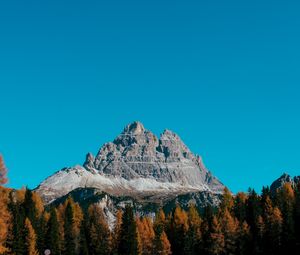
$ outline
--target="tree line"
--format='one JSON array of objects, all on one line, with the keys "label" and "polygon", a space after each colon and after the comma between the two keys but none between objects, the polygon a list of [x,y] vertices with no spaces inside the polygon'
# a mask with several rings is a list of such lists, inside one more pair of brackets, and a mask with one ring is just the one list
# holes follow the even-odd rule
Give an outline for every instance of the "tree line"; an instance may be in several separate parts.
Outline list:
[{"label": "tree line", "polygon": [[91,205],[85,210],[70,197],[64,202],[56,206],[45,207],[42,200],[38,194],[28,189],[14,190],[1,186],[6,183],[5,166],[0,156],[0,254],[13,255],[33,255],[44,254],[45,249],[51,249],[51,254],[58,255],[170,255],[195,255],[201,254],[205,255],[266,254],[291,254],[300,247],[300,184],[294,185],[287,183],[275,192],[271,192],[267,186],[263,188],[261,194],[257,194],[252,188],[246,193],[241,192],[233,196],[227,188],[225,190],[218,208],[206,207],[201,213],[193,204],[189,206],[188,210],[184,210],[178,205],[166,216],[163,210],[159,210],[154,217],[137,215],[130,205],[117,211],[114,226],[109,226],[103,211],[97,204]]}]

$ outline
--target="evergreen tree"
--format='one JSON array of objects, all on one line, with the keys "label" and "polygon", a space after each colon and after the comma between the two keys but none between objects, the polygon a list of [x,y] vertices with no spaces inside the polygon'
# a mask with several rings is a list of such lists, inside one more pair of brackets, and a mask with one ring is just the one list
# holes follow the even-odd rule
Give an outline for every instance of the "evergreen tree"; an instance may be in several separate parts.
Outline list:
[{"label": "evergreen tree", "polygon": [[185,254],[195,255],[198,254],[199,250],[201,246],[201,236],[202,238],[201,231],[201,223],[202,221],[196,208],[194,204],[189,207],[188,214],[188,222],[189,228],[187,234],[185,245]]},{"label": "evergreen tree", "polygon": [[222,231],[224,235],[224,248],[225,254],[232,255],[236,253],[237,244],[238,230],[238,221],[233,217],[232,216],[228,210],[229,209],[225,209],[225,211],[221,213],[221,218],[220,218],[222,229]]},{"label": "evergreen tree", "polygon": [[234,201],[233,197],[231,193],[227,187],[225,187],[223,192],[221,201],[220,208],[221,211],[225,211],[225,209],[226,209],[231,212],[232,208],[233,210],[234,205]]},{"label": "evergreen tree", "polygon": [[37,249],[36,236],[35,232],[29,219],[27,217],[25,220],[24,230],[25,244],[25,251],[24,255],[37,255],[39,254]]},{"label": "evergreen tree", "polygon": [[209,232],[206,249],[207,254],[212,255],[218,255],[223,254],[225,245],[224,236],[221,229],[221,226],[216,216],[213,216],[212,221],[209,228]]},{"label": "evergreen tree", "polygon": [[116,219],[113,231],[112,238],[112,253],[113,255],[117,255],[118,253],[118,249],[120,241],[121,235],[122,216],[123,215],[122,210],[118,210],[116,214]]},{"label": "evergreen tree", "polygon": [[156,214],[154,225],[154,232],[155,234],[153,246],[153,254],[164,255],[170,255],[171,253],[171,246],[167,236],[165,232],[165,228],[166,220],[165,215],[162,209]]},{"label": "evergreen tree", "polygon": [[9,194],[8,189],[7,189],[1,186],[5,184],[6,184],[7,180],[6,176],[7,170],[4,164],[4,162],[2,157],[0,154],[0,209],[0,254],[6,251],[7,251],[6,243],[11,219],[11,214],[9,213],[7,205],[8,205],[8,198]]},{"label": "evergreen tree", "polygon": [[82,255],[87,255],[89,254],[88,245],[87,241],[88,231],[86,227],[87,221],[85,217],[81,225],[80,230],[80,243],[79,254]]},{"label": "evergreen tree", "polygon": [[172,251],[172,254],[177,255],[184,254],[186,248],[187,238],[187,234],[189,227],[188,222],[188,218],[187,213],[183,210],[181,209],[179,205],[177,205],[174,211],[173,216],[171,221],[170,230],[169,234]]},{"label": "evergreen tree", "polygon": [[245,193],[241,192],[239,192],[235,197],[234,201],[234,205],[233,209],[235,217],[237,218],[239,222],[244,222],[246,219],[246,207],[247,195]]},{"label": "evergreen tree", "polygon": [[285,183],[283,187],[282,188],[278,190],[277,195],[278,196],[277,201],[280,201],[279,202],[278,206],[282,214],[283,221],[282,228],[282,247],[285,252],[289,252],[291,253],[294,251],[295,247],[295,226],[293,214],[294,213],[295,197],[294,191],[291,185],[291,183]]},{"label": "evergreen tree", "polygon": [[38,229],[38,213],[35,202],[34,203],[33,197],[33,193],[30,189],[26,188],[25,192],[25,196],[22,207],[24,208],[25,215],[30,221],[35,231]]},{"label": "evergreen tree", "polygon": [[55,208],[53,206],[50,210],[50,217],[48,221],[47,226],[45,238],[45,248],[50,250],[52,255],[59,255],[61,254],[59,242],[59,227],[57,217],[57,213]]},{"label": "evergreen tree", "polygon": [[247,223],[244,221],[239,227],[237,241],[236,254],[242,255],[246,255],[251,254],[250,244],[251,238],[251,234],[250,229]]},{"label": "evergreen tree", "polygon": [[[249,225],[252,235],[252,242],[251,246],[254,250],[254,254],[260,254],[262,249],[262,243],[261,236],[258,235],[263,234],[258,231],[260,231],[259,227],[261,227],[257,224],[264,223],[262,217],[260,220],[261,214],[261,203],[260,198],[257,193],[253,189],[249,189],[248,193],[248,197],[246,203],[246,220]],[[262,220],[262,222],[259,221]]]},{"label": "evergreen tree", "polygon": [[110,254],[111,250],[111,240],[110,231],[105,218],[102,210],[99,206],[95,205],[91,205],[88,209],[88,228],[90,233],[89,236],[90,250],[90,254],[101,255],[103,255]]},{"label": "evergreen tree", "polygon": [[1,254],[6,251],[7,251],[7,244],[6,244],[11,226],[12,215],[10,213],[8,209],[9,194],[9,190],[5,188],[0,186],[0,233],[0,254]]},{"label": "evergreen tree", "polygon": [[139,237],[132,207],[130,205],[126,205],[125,210],[123,214],[122,220],[121,231],[121,237],[119,245],[118,250],[119,255],[139,255],[141,254],[141,250]]},{"label": "evergreen tree", "polygon": [[279,209],[280,208],[275,207],[272,211],[269,216],[268,222],[269,224],[267,228],[267,232],[269,237],[270,243],[269,241],[270,245],[268,251],[271,254],[281,254],[281,251],[285,251],[281,248],[282,243],[281,239],[282,227],[283,221],[281,213]]},{"label": "evergreen tree", "polygon": [[10,194],[9,203],[8,207],[13,219],[11,229],[11,234],[9,235],[9,239],[8,241],[10,250],[16,255],[23,255],[25,252],[25,241],[23,233],[24,229],[25,218],[25,214],[24,210],[22,206],[22,200],[17,196],[17,192],[16,192],[11,191]]},{"label": "evergreen tree", "polygon": [[68,199],[67,204],[65,211],[64,224],[64,249],[63,253],[66,255],[72,255],[76,254],[75,252],[76,248],[74,232],[74,210],[72,204],[72,199]]},{"label": "evergreen tree", "polygon": [[294,210],[295,228],[295,244],[298,250],[299,248],[300,250],[300,182],[298,182],[295,188],[295,205]]}]

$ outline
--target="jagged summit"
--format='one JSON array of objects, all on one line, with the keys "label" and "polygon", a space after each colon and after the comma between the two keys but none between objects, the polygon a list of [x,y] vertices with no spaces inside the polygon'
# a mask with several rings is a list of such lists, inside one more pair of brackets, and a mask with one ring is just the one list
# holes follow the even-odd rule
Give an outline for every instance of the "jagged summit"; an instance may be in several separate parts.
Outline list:
[{"label": "jagged summit", "polygon": [[140,134],[144,132],[145,130],[145,129],[142,123],[138,121],[135,121],[131,123],[126,126],[123,132],[123,134]]},{"label": "jagged summit", "polygon": [[300,176],[296,176],[292,177],[288,174],[287,173],[283,173],[280,177],[273,182],[270,187],[271,192],[274,193],[279,189],[283,187],[285,183],[291,183],[293,186],[299,183],[300,183]]},{"label": "jagged summit", "polygon": [[88,153],[83,167],[78,166],[61,171],[45,180],[38,188],[39,191],[51,190],[51,196],[56,197],[71,191],[72,189],[82,187],[89,187],[98,188],[106,192],[117,194],[127,194],[167,192],[179,192],[183,193],[189,191],[207,191],[215,193],[222,193],[225,186],[206,169],[200,156],[193,154],[176,133],[166,130],[158,137],[144,127],[142,123],[135,121],[125,127],[123,131],[111,142],[105,143],[99,150],[96,156]]}]

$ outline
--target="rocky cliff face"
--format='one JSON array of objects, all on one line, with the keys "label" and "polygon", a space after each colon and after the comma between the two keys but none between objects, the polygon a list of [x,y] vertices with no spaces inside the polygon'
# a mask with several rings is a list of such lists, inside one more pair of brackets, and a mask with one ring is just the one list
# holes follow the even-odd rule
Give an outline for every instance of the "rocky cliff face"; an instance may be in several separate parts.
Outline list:
[{"label": "rocky cliff face", "polygon": [[300,184],[300,176],[291,177],[291,176],[286,173],[285,173],[281,176],[271,184],[270,189],[270,190],[272,193],[276,193],[277,190],[283,187],[285,183],[291,183],[292,186],[297,185],[299,182]]},{"label": "rocky cliff face", "polygon": [[119,177],[129,180],[136,178],[150,178],[162,182],[178,183],[184,185],[209,189],[219,192],[223,190],[223,185],[205,168],[201,158],[193,154],[181,140],[178,135],[169,130],[165,130],[159,139],[152,133],[144,128],[142,124],[137,122],[128,125],[120,135],[111,143],[105,144],[100,150],[95,158],[90,154],[88,154],[84,167],[94,173],[98,173],[106,176]]},{"label": "rocky cliff face", "polygon": [[100,149],[97,155],[87,154],[85,163],[81,166],[66,168],[54,174],[41,183],[37,190],[47,202],[49,202],[61,197],[78,188],[94,188],[103,192],[116,196],[130,196],[136,199],[160,200],[161,198],[166,199],[175,195],[186,194],[192,192],[207,192],[213,194],[219,194],[223,192],[224,185],[207,170],[204,165],[200,156],[194,155],[181,140],[180,137],[170,130],[165,130],[158,139],[151,131],[147,131],[140,122],[134,122],[125,127],[122,133],[112,142],[104,144]]}]

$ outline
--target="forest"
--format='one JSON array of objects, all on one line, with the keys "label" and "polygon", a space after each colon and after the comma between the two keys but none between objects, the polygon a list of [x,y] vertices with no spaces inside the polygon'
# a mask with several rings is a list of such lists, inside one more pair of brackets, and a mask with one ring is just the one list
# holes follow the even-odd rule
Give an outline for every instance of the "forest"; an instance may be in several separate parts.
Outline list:
[{"label": "forest", "polygon": [[181,209],[179,205],[167,215],[160,209],[153,218],[147,215],[137,215],[134,209],[129,205],[116,213],[116,220],[113,227],[109,226],[101,208],[96,205],[90,205],[88,209],[84,209],[70,197],[63,203],[56,206],[45,206],[38,194],[27,188],[16,190],[4,187],[6,181],[6,169],[2,158],[0,156],[0,254],[13,255],[32,255],[43,254],[46,249],[50,250],[53,255],[151,255],[181,255],[186,254],[190,255],[201,254],[205,255],[264,254],[291,254],[300,247],[300,185],[285,184],[275,192],[271,192],[268,187],[263,187],[261,194],[256,193],[252,188],[245,193],[241,192],[234,195],[226,188],[218,208],[207,207],[200,212],[192,203],[187,211]]}]

